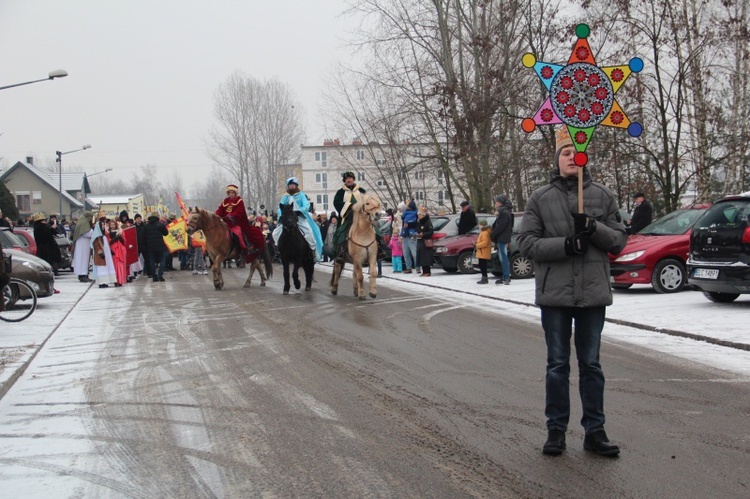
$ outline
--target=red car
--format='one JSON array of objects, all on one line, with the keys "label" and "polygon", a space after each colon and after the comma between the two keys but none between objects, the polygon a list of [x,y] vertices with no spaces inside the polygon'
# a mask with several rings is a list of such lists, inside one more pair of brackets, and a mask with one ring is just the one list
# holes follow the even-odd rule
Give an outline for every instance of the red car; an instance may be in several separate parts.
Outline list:
[{"label": "red car", "polygon": [[636,234],[630,235],[623,251],[617,256],[609,254],[613,289],[628,289],[634,284],[650,284],[659,293],[673,293],[682,290],[687,283],[686,261],[688,257],[691,231],[693,226],[710,205],[698,205],[674,211],[660,218]]},{"label": "red car", "polygon": [[37,251],[37,246],[34,238],[32,233],[26,230],[20,229],[15,229],[14,233],[26,243],[27,252],[35,256]]}]

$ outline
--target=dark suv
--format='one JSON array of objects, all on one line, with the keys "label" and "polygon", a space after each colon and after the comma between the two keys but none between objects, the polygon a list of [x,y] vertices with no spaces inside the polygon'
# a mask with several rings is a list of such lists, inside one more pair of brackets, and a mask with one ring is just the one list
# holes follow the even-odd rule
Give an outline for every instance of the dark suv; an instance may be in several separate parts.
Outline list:
[{"label": "dark suv", "polygon": [[716,302],[731,302],[738,298],[740,294],[750,293],[750,191],[742,194],[729,196],[715,203],[695,224],[690,239],[690,250],[688,262],[688,279],[690,284],[700,289],[709,300]]}]

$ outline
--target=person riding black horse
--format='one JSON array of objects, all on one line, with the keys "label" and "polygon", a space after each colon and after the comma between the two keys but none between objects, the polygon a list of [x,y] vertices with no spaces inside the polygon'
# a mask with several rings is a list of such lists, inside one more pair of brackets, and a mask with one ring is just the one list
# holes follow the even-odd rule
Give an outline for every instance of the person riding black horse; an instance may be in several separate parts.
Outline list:
[{"label": "person riding black horse", "polygon": [[[334,238],[334,242],[336,249],[336,263],[342,264],[345,260],[346,252],[346,243],[351,226],[353,217],[353,210],[352,206],[361,200],[366,191],[356,183],[356,177],[353,172],[349,171],[342,174],[343,185],[336,193],[333,200],[333,206],[339,214],[339,221]],[[378,243],[378,253],[377,258],[380,260],[385,258],[385,252],[383,248],[383,243],[378,224],[375,227],[376,238]]]}]

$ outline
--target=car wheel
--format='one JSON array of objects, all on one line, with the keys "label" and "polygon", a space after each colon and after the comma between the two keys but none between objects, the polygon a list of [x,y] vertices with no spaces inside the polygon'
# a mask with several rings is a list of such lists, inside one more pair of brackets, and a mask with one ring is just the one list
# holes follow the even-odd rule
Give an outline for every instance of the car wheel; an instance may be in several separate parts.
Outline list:
[{"label": "car wheel", "polygon": [[686,283],[686,271],[684,266],[679,260],[668,258],[661,261],[656,265],[652,274],[651,284],[658,293],[673,293],[681,291],[684,287]]},{"label": "car wheel", "polygon": [[718,303],[727,303],[732,302],[738,298],[739,294],[732,293],[710,292],[702,292],[710,301]]},{"label": "car wheel", "polygon": [[458,270],[463,274],[475,274],[471,260],[473,252],[471,251],[466,251],[458,255],[457,264]]},{"label": "car wheel", "polygon": [[612,286],[613,289],[617,289],[624,290],[628,289],[632,287],[632,284],[622,283],[613,283]]},{"label": "car wheel", "polygon": [[519,253],[517,253],[510,257],[510,272],[512,278],[517,279],[529,278],[533,276],[533,264],[531,259],[526,257]]},{"label": "car wheel", "polygon": [[448,273],[454,273],[458,272],[458,269],[453,267],[443,267],[443,270]]}]

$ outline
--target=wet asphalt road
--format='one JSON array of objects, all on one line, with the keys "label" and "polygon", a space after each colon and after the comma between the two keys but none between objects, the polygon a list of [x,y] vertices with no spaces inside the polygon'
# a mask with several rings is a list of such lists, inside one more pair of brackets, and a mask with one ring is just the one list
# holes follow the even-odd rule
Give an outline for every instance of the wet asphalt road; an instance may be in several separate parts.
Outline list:
[{"label": "wet asphalt road", "polygon": [[[245,271],[225,271],[226,290],[216,293],[207,278],[172,271],[167,283],[137,282],[120,290],[91,289],[45,346],[26,373],[3,399],[0,436],[0,495],[21,491],[67,497],[472,497],[749,497],[750,489],[750,381],[638,348],[604,343],[601,360],[607,377],[606,406],[609,436],[621,445],[623,455],[614,461],[583,452],[579,402],[575,387],[571,388],[573,411],[566,455],[556,458],[542,456],[545,348],[540,326],[502,315],[502,304],[493,312],[479,310],[471,304],[394,291],[381,281],[378,299],[361,302],[351,295],[351,281],[345,277],[336,298],[327,291],[328,274],[319,271],[313,291],[282,296],[280,270],[267,288],[242,289]],[[118,294],[118,307],[102,310],[102,292]]]}]

